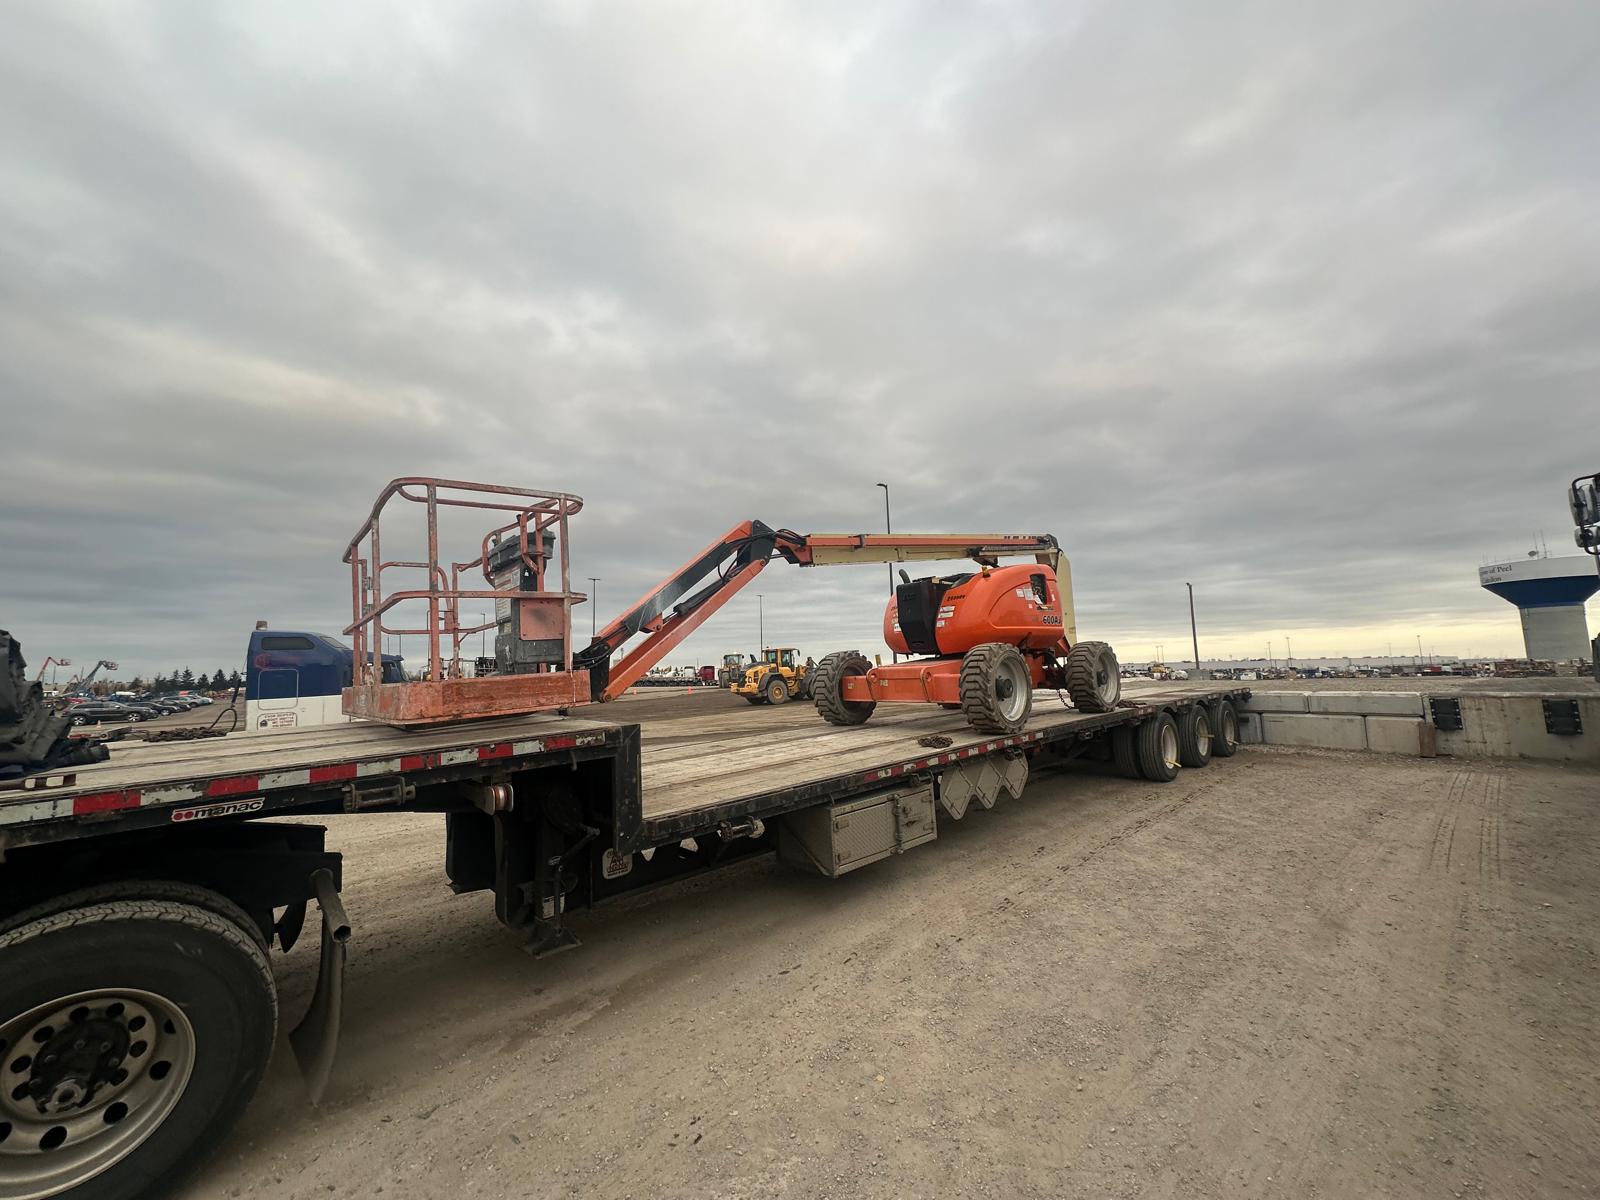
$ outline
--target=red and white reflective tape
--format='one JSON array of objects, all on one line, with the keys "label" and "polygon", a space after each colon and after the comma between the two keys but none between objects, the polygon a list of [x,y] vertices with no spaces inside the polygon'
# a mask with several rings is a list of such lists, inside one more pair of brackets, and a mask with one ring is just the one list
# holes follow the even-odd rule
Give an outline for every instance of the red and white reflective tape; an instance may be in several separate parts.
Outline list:
[{"label": "red and white reflective tape", "polygon": [[199,782],[152,787],[87,792],[68,797],[8,804],[0,796],[0,825],[21,824],[130,809],[183,804],[201,800],[225,800],[310,787],[317,787],[379,776],[413,773],[453,766],[495,762],[499,760],[604,744],[604,732],[562,735],[370,760],[356,760],[281,771],[223,776]]}]

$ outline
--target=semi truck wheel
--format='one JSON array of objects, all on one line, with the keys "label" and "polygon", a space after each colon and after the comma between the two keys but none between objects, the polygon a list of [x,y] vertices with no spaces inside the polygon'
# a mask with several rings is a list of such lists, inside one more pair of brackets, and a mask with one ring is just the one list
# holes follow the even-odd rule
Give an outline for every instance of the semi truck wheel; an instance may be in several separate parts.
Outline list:
[{"label": "semi truck wheel", "polygon": [[1066,688],[1075,708],[1082,712],[1101,713],[1113,711],[1120,701],[1120,667],[1110,646],[1102,642],[1079,642],[1071,648],[1064,663]]},{"label": "semi truck wheel", "polygon": [[1204,705],[1196,703],[1183,710],[1177,719],[1180,763],[1185,767],[1198,768],[1206,766],[1213,756],[1214,738],[1209,714]]},{"label": "semi truck wheel", "polygon": [[813,690],[817,712],[828,723],[841,726],[859,725],[868,720],[877,706],[874,702],[845,701],[841,693],[844,679],[851,676],[865,676],[871,671],[871,662],[854,650],[828,653],[817,665]]},{"label": "semi truck wheel", "polygon": [[1137,759],[1136,732],[1133,726],[1123,725],[1112,730],[1110,735],[1113,760],[1119,774],[1126,778],[1137,779],[1142,778]]},{"label": "semi truck wheel", "polygon": [[121,899],[83,905],[12,924],[0,936],[0,1196],[78,1200],[135,1200],[169,1193],[175,1178],[195,1166],[215,1147],[248,1102],[265,1071],[276,1030],[277,1002],[271,971],[259,936],[210,908],[163,899]]},{"label": "semi truck wheel", "polygon": [[964,656],[960,674],[960,690],[962,710],[971,726],[981,732],[1007,734],[1022,730],[1031,712],[1032,682],[1027,661],[1015,647],[1000,643],[990,643],[973,648]]},{"label": "semi truck wheel", "polygon": [[1231,757],[1236,753],[1239,743],[1238,717],[1236,709],[1231,701],[1223,699],[1215,702],[1211,707],[1212,744],[1211,749],[1213,757]]},{"label": "semi truck wheel", "polygon": [[1164,712],[1140,722],[1136,732],[1136,755],[1139,771],[1143,778],[1156,782],[1170,782],[1176,778],[1181,767],[1177,726],[1171,714]]}]

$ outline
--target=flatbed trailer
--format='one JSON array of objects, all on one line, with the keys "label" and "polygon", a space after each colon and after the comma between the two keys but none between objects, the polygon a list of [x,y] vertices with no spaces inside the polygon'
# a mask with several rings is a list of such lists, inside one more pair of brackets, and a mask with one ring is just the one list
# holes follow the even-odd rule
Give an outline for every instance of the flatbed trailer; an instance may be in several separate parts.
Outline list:
[{"label": "flatbed trailer", "polygon": [[1140,694],[1109,713],[1082,713],[1039,691],[1027,726],[1011,736],[977,734],[960,714],[919,706],[886,706],[865,726],[796,722],[786,707],[669,721],[625,721],[627,705],[404,729],[362,722],[192,740],[114,743],[109,762],[41,773],[0,787],[0,1194],[119,1200],[162,1193],[219,1140],[249,1101],[276,1039],[277,1004],[267,952],[296,944],[314,900],[320,913],[321,968],[311,1007],[289,1038],[315,1100],[327,1081],[336,1049],[345,944],[351,932],[338,897],[342,861],[311,818],[324,814],[436,811],[445,815],[444,872],[454,892],[493,891],[497,916],[538,955],[577,945],[567,915],[620,895],[774,851],[798,868],[834,876],[936,839],[938,824],[1021,792],[1031,769],[1089,754],[1158,782],[1237,744],[1235,704],[1248,690],[1224,686]]}]

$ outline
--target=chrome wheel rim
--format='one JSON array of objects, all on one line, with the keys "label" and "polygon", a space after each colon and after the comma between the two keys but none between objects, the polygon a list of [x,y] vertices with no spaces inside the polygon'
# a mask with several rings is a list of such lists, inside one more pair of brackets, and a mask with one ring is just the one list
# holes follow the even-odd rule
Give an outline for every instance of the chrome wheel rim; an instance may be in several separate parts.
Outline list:
[{"label": "chrome wheel rim", "polygon": [[179,1100],[191,1076],[196,1054],[192,1024],[177,1005],[152,993],[130,988],[77,993],[44,1003],[0,1024],[0,1200],[41,1200],[96,1177],[128,1155],[163,1123]]},{"label": "chrome wheel rim", "polygon": [[1000,658],[995,674],[994,691],[999,715],[1006,722],[1020,721],[1025,714],[1031,701],[1031,680],[1025,661],[1019,656],[1008,655]]},{"label": "chrome wheel rim", "polygon": [[1169,772],[1178,769],[1180,765],[1177,731],[1172,725],[1168,724],[1161,729],[1159,740],[1161,756]]}]

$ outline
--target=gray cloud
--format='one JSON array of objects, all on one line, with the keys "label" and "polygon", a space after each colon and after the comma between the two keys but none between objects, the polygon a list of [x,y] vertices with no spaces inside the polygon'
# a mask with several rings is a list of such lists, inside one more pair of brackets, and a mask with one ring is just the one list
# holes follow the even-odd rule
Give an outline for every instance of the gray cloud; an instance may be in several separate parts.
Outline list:
[{"label": "gray cloud", "polygon": [[[1600,11],[1585,4],[1237,4],[705,5],[21,5],[0,44],[0,385],[8,492],[0,513],[0,616],[31,654],[109,655],[140,667],[232,665],[253,619],[332,630],[345,620],[341,548],[385,479],[428,472],[582,493],[573,569],[600,576],[602,618],[734,521],[750,515],[806,531],[877,528],[881,478],[892,482],[898,528],[1056,531],[1073,556],[1081,629],[1141,654],[1184,635],[1186,578],[1200,591],[1209,645],[1304,629],[1306,652],[1379,650],[1374,629],[1428,630],[1441,650],[1511,650],[1519,642],[1512,612],[1474,587],[1479,554],[1518,549],[1539,526],[1566,545],[1560,486],[1593,463],[1600,258],[1593,114],[1600,109]],[[875,646],[884,575],[777,568],[762,577],[769,641]],[[700,659],[755,642],[755,602],[740,597],[689,645]]]}]

